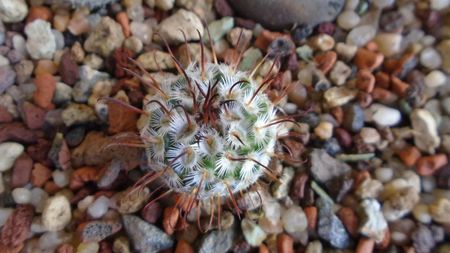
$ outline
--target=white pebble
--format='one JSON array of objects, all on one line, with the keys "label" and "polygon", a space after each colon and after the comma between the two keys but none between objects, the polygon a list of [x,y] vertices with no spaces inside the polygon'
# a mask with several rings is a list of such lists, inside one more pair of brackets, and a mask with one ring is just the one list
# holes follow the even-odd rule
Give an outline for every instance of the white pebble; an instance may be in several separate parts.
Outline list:
[{"label": "white pebble", "polygon": [[381,126],[393,126],[397,124],[401,121],[401,114],[399,110],[382,105],[383,104],[373,103],[369,108],[370,113],[371,111],[371,116],[369,113],[369,118],[377,124]]},{"label": "white pebble", "polygon": [[389,182],[393,177],[394,173],[393,169],[388,167],[380,167],[375,170],[375,178],[383,183]]},{"label": "white pebble", "polygon": [[360,16],[356,13],[353,11],[349,10],[341,13],[337,19],[337,23],[341,28],[346,30],[351,29],[358,25],[360,21]]},{"label": "white pebble", "polygon": [[422,188],[423,192],[432,193],[433,191],[436,187],[436,181],[435,177],[431,176],[423,176],[421,179]]},{"label": "white pebble", "polygon": [[322,51],[327,51],[331,50],[334,46],[335,45],[335,41],[334,38],[327,34],[321,34],[311,38],[311,43],[313,47],[318,49]]},{"label": "white pebble", "polygon": [[52,231],[50,232],[46,232],[40,236],[39,241],[39,248],[44,251],[50,252],[54,252],[57,247],[63,243],[66,242],[71,239],[72,235],[69,234],[62,231]]},{"label": "white pebble", "polygon": [[307,227],[307,219],[305,214],[301,207],[297,206],[294,205],[285,211],[282,217],[282,220],[283,226],[288,233],[296,233],[303,232]]},{"label": "white pebble", "polygon": [[441,71],[439,70],[434,70],[432,71],[426,75],[424,80],[427,87],[434,88],[441,86],[447,83],[447,79],[446,75]]},{"label": "white pebble", "polygon": [[87,196],[80,201],[78,202],[77,207],[80,211],[85,211],[89,206],[95,199],[95,197],[91,195],[90,195],[88,196]]},{"label": "white pebble", "polygon": [[391,6],[395,1],[396,0],[373,0],[372,3],[373,4],[379,8],[381,9],[384,8]]},{"label": "white pebble", "polygon": [[330,72],[329,78],[334,84],[339,85],[343,85],[347,80],[352,73],[352,69],[343,62],[338,60],[335,64],[333,68]]},{"label": "white pebble", "polygon": [[360,132],[360,136],[361,136],[364,143],[369,144],[374,144],[378,143],[381,139],[381,137],[377,130],[374,128],[367,127],[363,127]]},{"label": "white pebble", "polygon": [[432,220],[432,218],[429,212],[429,209],[427,205],[423,204],[418,204],[413,208],[412,212],[415,219],[422,223],[427,224],[431,222]]},{"label": "white pebble", "polygon": [[87,212],[92,218],[96,219],[100,218],[107,212],[109,205],[109,198],[108,198],[104,196],[100,196],[100,197],[96,199],[93,203],[90,204],[87,210]]},{"label": "white pebble", "polygon": [[65,186],[69,185],[70,175],[70,171],[66,170],[67,171],[56,170],[52,172],[52,177],[56,185],[62,188],[67,187]]},{"label": "white pebble", "polygon": [[403,36],[401,34],[393,33],[378,33],[374,40],[376,42],[378,46],[378,50],[385,56],[389,57],[394,55],[400,52],[401,50]]},{"label": "white pebble", "polygon": [[13,212],[13,208],[0,208],[0,227],[2,227],[6,222],[9,217],[12,213]]},{"label": "white pebble", "polygon": [[420,52],[420,64],[430,69],[434,69],[439,68],[442,64],[442,60],[441,56],[437,50],[432,47],[427,47]]},{"label": "white pebble", "polygon": [[45,203],[48,198],[48,193],[43,190],[44,189],[38,188],[33,188],[31,191],[31,201],[30,199],[31,204],[35,207],[35,211],[40,214],[43,210]]},{"label": "white pebble", "polygon": [[355,55],[357,51],[358,47],[354,45],[347,44],[340,42],[336,44],[336,51],[339,56],[345,59],[345,61],[350,61]]},{"label": "white pebble", "polygon": [[448,7],[450,6],[450,0],[430,0],[430,5],[431,9],[436,10],[443,10]]},{"label": "white pebble", "polygon": [[325,140],[331,138],[333,133],[333,126],[330,122],[322,121],[324,122],[320,122],[316,128],[315,127],[314,132],[320,139]]},{"label": "white pebble", "polygon": [[374,38],[376,34],[376,30],[373,26],[369,25],[363,25],[355,28],[350,31],[347,36],[346,41],[347,44],[354,45],[358,47],[362,47]]},{"label": "white pebble", "polygon": [[0,172],[3,172],[9,170],[13,166],[15,161],[22,153],[24,149],[24,146],[18,143],[10,142],[5,142],[0,144]]},{"label": "white pebble", "polygon": [[16,189],[12,190],[12,196],[16,204],[26,204],[30,203],[31,199],[31,191],[26,188],[14,188]]}]

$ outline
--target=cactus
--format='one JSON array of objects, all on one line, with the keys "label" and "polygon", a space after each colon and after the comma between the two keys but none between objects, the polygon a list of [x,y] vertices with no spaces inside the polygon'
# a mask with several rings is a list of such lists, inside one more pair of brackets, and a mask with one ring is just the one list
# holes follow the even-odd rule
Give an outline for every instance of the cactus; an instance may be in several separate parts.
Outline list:
[{"label": "cactus", "polygon": [[275,106],[262,91],[269,80],[260,84],[246,74],[226,64],[208,63],[201,66],[192,62],[176,79],[165,81],[158,86],[162,88],[147,100],[144,110],[149,116],[146,126],[141,130],[141,136],[145,144],[150,165],[155,171],[159,171],[169,187],[176,192],[188,194],[195,192],[197,199],[207,199],[213,197],[223,197],[246,189],[253,184],[265,173],[270,173],[268,166],[275,148],[277,137],[286,131],[276,114]]}]

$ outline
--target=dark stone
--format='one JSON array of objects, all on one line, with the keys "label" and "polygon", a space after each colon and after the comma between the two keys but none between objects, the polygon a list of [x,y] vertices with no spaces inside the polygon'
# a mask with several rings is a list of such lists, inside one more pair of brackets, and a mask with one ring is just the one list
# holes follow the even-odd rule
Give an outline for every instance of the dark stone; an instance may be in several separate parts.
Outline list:
[{"label": "dark stone", "polygon": [[313,1],[307,0],[248,0],[244,1],[240,0],[229,0],[230,4],[239,15],[246,18],[252,19],[269,29],[281,29],[288,28],[295,24],[307,24],[314,25],[325,22],[334,20],[341,10],[344,5],[345,1],[341,0],[317,0]]},{"label": "dark stone", "polygon": [[313,27],[309,25],[307,25],[303,24],[305,25],[300,25],[293,29],[291,34],[295,43],[299,43],[310,35],[311,35],[313,31]]},{"label": "dark stone", "polygon": [[62,134],[61,133],[57,133],[54,138],[53,142],[48,154],[49,159],[51,160],[54,166],[58,169],[65,170],[71,168],[70,155],[70,151],[68,147]]},{"label": "dark stone", "polygon": [[320,238],[327,242],[333,247],[340,249],[346,248],[350,246],[350,238],[343,224],[339,218],[334,214],[333,209],[333,203],[321,198],[316,201],[318,209],[319,209],[317,231]]},{"label": "dark stone", "polygon": [[21,106],[21,115],[23,120],[26,124],[28,128],[33,129],[40,129],[43,127],[45,120],[46,111],[43,109],[29,102],[24,102]]},{"label": "dark stone", "polygon": [[337,139],[333,137],[324,142],[323,147],[327,153],[331,155],[332,156],[334,156],[339,153],[342,152],[341,146],[340,146],[338,141]]},{"label": "dark stone", "polygon": [[1,124],[0,125],[0,142],[13,141],[23,143],[32,143],[36,142],[37,138],[35,133],[29,129],[25,127],[26,126],[22,123],[16,122],[11,122],[13,123]]},{"label": "dark stone", "polygon": [[344,176],[344,177],[335,178],[329,181],[325,184],[328,191],[327,191],[337,202],[341,202],[347,194],[351,189],[353,185],[354,181],[352,177],[348,176]]},{"label": "dark stone", "polygon": [[59,72],[61,76],[61,80],[65,83],[69,85],[74,85],[79,78],[79,68],[72,53],[69,51],[65,52],[61,58],[61,59],[59,67]]},{"label": "dark stone", "polygon": [[364,126],[364,114],[363,110],[360,105],[356,104],[352,104],[344,107],[344,116],[343,125],[345,129],[354,132],[359,132],[361,128],[365,127]]},{"label": "dark stone", "polygon": [[391,11],[387,12],[383,12],[381,15],[380,20],[380,29],[381,29],[386,32],[397,32],[402,30],[404,24],[404,20],[403,16],[400,12],[396,11]]},{"label": "dark stone", "polygon": [[308,113],[300,118],[300,122],[308,124],[311,127],[309,128],[314,128],[318,125],[320,120],[318,115],[316,113],[312,112],[310,113]]},{"label": "dark stone", "polygon": [[86,132],[86,131],[85,127],[81,126],[77,126],[79,127],[76,127],[67,132],[65,139],[69,147],[74,147],[79,145],[84,139]]},{"label": "dark stone", "polygon": [[221,17],[230,16],[234,16],[234,12],[227,1],[228,0],[215,0],[214,3],[214,7],[217,12]]},{"label": "dark stone", "polygon": [[272,41],[268,48],[267,48],[269,56],[274,57],[281,57],[279,58],[285,57],[289,55],[294,52],[295,48],[295,46],[293,42],[289,39],[284,37],[280,37]]},{"label": "dark stone", "polygon": [[333,36],[336,31],[336,25],[334,23],[330,22],[324,22],[317,26],[317,32],[320,33],[327,34],[331,36]]}]

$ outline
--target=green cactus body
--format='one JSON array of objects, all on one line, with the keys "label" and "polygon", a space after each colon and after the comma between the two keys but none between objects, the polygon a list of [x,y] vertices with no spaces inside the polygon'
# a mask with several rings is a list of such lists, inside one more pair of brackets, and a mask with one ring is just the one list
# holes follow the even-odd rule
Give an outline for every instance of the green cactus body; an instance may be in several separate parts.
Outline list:
[{"label": "green cactus body", "polygon": [[192,64],[184,70],[185,74],[161,83],[161,90],[146,99],[144,109],[149,115],[145,126],[141,131],[141,136],[145,144],[150,167],[157,172],[161,172],[162,177],[170,188],[176,192],[190,194],[195,193],[199,200],[215,197],[224,197],[246,189],[257,181],[268,169],[268,165],[274,152],[277,137],[288,131],[282,124],[278,124],[275,106],[262,91],[264,85],[248,77],[245,72],[236,71],[230,66],[223,64],[206,63],[203,71],[197,64]]}]

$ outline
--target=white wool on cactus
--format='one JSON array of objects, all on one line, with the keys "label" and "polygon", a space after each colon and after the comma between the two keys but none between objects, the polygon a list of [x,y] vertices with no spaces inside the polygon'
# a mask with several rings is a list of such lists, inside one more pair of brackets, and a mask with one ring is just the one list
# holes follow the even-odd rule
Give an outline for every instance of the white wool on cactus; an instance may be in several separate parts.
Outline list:
[{"label": "white wool on cactus", "polygon": [[268,167],[275,150],[277,138],[286,134],[288,130],[283,123],[283,119],[278,118],[275,106],[263,91],[270,82],[269,77],[259,83],[246,73],[236,70],[233,66],[215,63],[192,63],[174,79],[164,80],[153,94],[146,97],[144,110],[148,116],[147,124],[141,131],[141,137],[145,144],[150,167],[161,175],[171,189],[177,193],[193,194],[200,200],[215,197],[225,197],[246,189],[257,181],[262,175],[271,173]]}]

